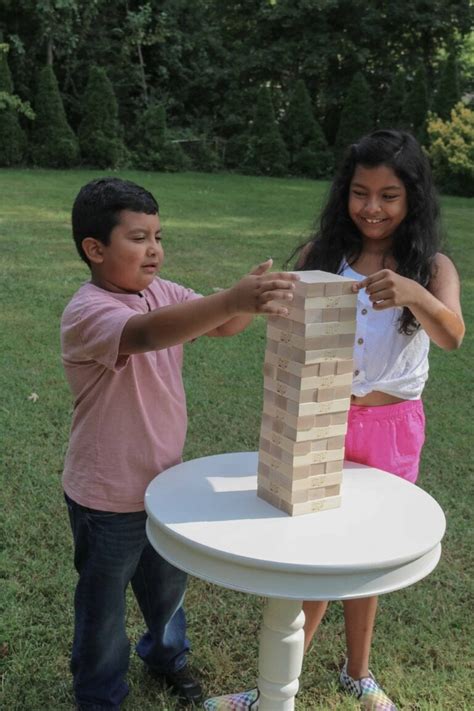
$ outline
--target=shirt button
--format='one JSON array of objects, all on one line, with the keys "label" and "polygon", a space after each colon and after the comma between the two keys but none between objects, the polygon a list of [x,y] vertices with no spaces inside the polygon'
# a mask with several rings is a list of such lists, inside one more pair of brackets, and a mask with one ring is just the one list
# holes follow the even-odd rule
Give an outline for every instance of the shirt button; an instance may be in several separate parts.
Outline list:
[{"label": "shirt button", "polygon": [[358,376],[360,372],[359,370],[355,370],[354,372],[354,376]]},{"label": "shirt button", "polygon": [[361,345],[364,343],[364,339],[362,338],[358,338],[357,342],[360,346]]},{"label": "shirt button", "polygon": [[364,307],[361,311],[362,315],[366,315],[367,313],[367,309],[365,308]]}]

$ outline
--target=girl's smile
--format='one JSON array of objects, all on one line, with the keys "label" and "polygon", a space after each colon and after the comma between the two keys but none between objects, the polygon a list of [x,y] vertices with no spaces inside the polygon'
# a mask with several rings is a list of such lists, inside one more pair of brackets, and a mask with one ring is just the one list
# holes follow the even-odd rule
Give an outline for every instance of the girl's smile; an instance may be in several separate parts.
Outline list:
[{"label": "girl's smile", "polygon": [[396,175],[392,169],[384,165],[373,167],[366,167],[359,164],[356,168],[350,185],[348,209],[350,217],[365,239],[378,240],[389,239],[407,215],[407,207],[406,190],[404,184]]}]

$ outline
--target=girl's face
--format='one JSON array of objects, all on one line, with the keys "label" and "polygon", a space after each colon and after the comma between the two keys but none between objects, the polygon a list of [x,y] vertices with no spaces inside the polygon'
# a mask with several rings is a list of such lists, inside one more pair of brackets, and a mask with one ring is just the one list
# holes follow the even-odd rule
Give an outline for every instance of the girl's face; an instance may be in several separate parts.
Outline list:
[{"label": "girl's face", "polygon": [[388,166],[382,165],[375,167],[367,167],[357,164],[350,186],[348,208],[350,217],[362,235],[367,240],[389,240],[407,214],[407,199],[405,185]]}]

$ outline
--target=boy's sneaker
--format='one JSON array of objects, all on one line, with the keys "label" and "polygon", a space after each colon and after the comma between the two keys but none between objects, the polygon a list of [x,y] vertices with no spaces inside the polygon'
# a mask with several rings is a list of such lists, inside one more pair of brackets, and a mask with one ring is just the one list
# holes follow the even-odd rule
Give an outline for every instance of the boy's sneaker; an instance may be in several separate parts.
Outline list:
[{"label": "boy's sneaker", "polygon": [[190,670],[188,664],[177,671],[166,673],[159,673],[151,669],[150,672],[153,677],[171,690],[178,698],[182,705],[187,705],[191,706],[198,704],[202,701],[203,693],[200,682],[194,677]]},{"label": "boy's sneaker", "polygon": [[357,697],[361,704],[364,711],[397,711],[397,708],[381,688],[369,670],[369,676],[357,680],[352,678],[347,672],[347,659],[340,673],[340,683],[345,690],[352,695]]},{"label": "boy's sneaker", "polygon": [[211,698],[204,702],[204,709],[207,711],[256,711],[259,707],[259,692],[257,688],[244,692]]}]

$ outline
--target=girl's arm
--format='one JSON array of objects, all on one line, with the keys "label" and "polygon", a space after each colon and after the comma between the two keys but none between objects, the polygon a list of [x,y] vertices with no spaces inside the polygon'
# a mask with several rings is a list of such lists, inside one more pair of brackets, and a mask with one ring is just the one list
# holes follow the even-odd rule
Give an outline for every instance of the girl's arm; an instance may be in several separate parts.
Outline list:
[{"label": "girl's arm", "polygon": [[365,288],[376,311],[394,307],[408,307],[427,334],[438,346],[446,350],[454,350],[461,345],[465,331],[460,302],[460,284],[458,274],[451,260],[443,254],[437,253],[435,260],[435,273],[426,289],[412,279],[401,276],[390,270],[384,269],[371,275],[353,287],[355,291]]}]

